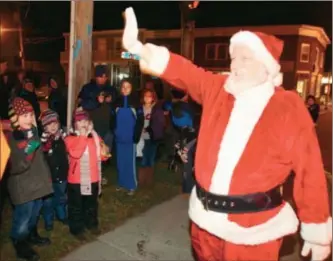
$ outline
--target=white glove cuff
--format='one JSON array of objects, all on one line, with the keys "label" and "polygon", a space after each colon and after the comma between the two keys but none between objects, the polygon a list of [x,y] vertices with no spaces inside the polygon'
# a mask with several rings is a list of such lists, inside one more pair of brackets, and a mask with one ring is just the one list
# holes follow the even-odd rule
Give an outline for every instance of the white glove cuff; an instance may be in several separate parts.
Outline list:
[{"label": "white glove cuff", "polygon": [[332,241],[332,219],[330,216],[327,221],[324,223],[301,223],[301,232],[300,232],[302,239],[306,241],[314,244],[323,245],[330,245]]},{"label": "white glove cuff", "polygon": [[155,44],[146,43],[145,46],[150,51],[146,52],[142,52],[142,59],[146,62],[146,66],[156,75],[162,75],[166,69],[168,65],[170,57],[170,53],[168,49],[166,47],[154,45]]},{"label": "white glove cuff", "polygon": [[136,41],[134,45],[133,45],[129,48],[126,49],[130,52],[130,53],[135,54],[140,56],[143,46],[144,45],[140,42],[142,41]]}]

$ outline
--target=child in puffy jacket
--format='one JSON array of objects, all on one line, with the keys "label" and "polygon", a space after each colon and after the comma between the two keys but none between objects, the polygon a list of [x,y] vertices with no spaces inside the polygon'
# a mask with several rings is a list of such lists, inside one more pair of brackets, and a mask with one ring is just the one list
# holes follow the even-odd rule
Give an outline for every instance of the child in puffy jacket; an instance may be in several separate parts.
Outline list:
[{"label": "child in puffy jacket", "polygon": [[73,122],[74,128],[71,133],[65,139],[66,144],[69,156],[68,189],[68,222],[71,235],[72,234],[80,239],[85,239],[84,233],[86,229],[98,233],[98,197],[101,193],[101,162],[107,160],[110,156],[108,148],[93,128],[93,125],[87,112],[78,107],[73,116]]},{"label": "child in puffy jacket", "polygon": [[56,112],[49,109],[41,113],[40,119],[43,129],[43,133],[41,138],[43,151],[51,172],[52,181],[54,192],[55,193],[43,199],[43,213],[45,228],[48,231],[52,230],[55,213],[58,220],[64,224],[67,224],[67,179],[69,164],[66,146],[64,140],[66,133],[61,129],[61,125],[58,114]]}]

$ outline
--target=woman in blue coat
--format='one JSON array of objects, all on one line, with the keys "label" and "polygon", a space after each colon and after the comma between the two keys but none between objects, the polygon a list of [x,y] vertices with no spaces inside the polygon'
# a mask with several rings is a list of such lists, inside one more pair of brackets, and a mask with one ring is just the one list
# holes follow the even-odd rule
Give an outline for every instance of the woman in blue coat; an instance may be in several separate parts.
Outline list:
[{"label": "woman in blue coat", "polygon": [[132,94],[132,84],[128,79],[124,79],[121,83],[120,91],[121,95],[114,104],[114,110],[112,120],[112,127],[114,130],[116,149],[117,166],[118,178],[118,190],[122,189],[126,189],[129,195],[133,195],[137,187],[136,166],[136,144],[140,138],[143,121],[142,116],[138,116],[136,109],[135,97]]}]

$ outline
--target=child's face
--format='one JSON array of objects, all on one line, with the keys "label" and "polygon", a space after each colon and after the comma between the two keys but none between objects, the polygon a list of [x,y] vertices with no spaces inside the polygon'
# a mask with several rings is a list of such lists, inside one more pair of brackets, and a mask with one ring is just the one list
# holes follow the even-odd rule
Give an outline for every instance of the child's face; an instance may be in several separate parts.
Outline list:
[{"label": "child's face", "polygon": [[313,105],[314,104],[314,100],[311,98],[309,98],[307,102],[308,105]]},{"label": "child's face", "polygon": [[24,90],[25,89],[30,92],[33,92],[34,90],[34,85],[33,84],[29,82],[30,83],[26,83],[24,86]]},{"label": "child's face", "polygon": [[127,96],[131,94],[132,89],[132,85],[128,82],[124,82],[121,87],[121,93],[123,96]]},{"label": "child's face", "polygon": [[97,98],[99,103],[103,103],[105,99],[105,96],[103,95],[99,95]]},{"label": "child's face", "polygon": [[80,130],[85,129],[83,130],[88,131],[90,123],[90,121],[88,120],[84,120],[86,119],[78,121],[76,123],[76,129],[80,131]]},{"label": "child's face", "polygon": [[146,92],[144,95],[144,103],[147,104],[152,104],[153,102],[153,94],[150,92]]},{"label": "child's face", "polygon": [[20,128],[27,130],[32,128],[33,125],[35,121],[35,117],[33,112],[29,112],[24,114],[18,117],[18,121]]},{"label": "child's face", "polygon": [[46,125],[45,129],[46,127],[46,132],[52,134],[56,134],[58,131],[60,126],[58,122],[53,122],[51,123],[47,125]]}]

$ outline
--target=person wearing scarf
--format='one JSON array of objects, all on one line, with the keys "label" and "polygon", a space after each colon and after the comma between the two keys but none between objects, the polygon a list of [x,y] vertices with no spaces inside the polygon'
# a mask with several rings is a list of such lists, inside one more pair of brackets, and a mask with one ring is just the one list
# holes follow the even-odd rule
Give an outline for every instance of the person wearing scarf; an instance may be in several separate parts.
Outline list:
[{"label": "person wearing scarf", "polygon": [[12,218],[12,222],[11,237],[17,257],[24,260],[39,260],[38,254],[32,249],[31,245],[37,245],[41,246],[50,244],[50,240],[39,236],[37,229],[38,218],[42,205],[42,198],[53,193],[50,171],[45,161],[37,131],[34,111],[32,106],[29,102],[19,97],[15,97],[11,104],[9,114],[13,129],[8,138],[8,143],[11,150],[10,161],[10,174],[8,180],[8,189],[10,197],[14,206],[14,210]]},{"label": "person wearing scarf", "polygon": [[94,129],[88,113],[80,107],[74,112],[73,121],[74,128],[69,135],[65,138],[65,142],[69,156],[68,189],[68,221],[70,233],[80,239],[85,239],[84,233],[86,228],[94,232],[98,232],[98,197],[101,193],[101,162],[106,160],[110,157],[108,149]]},{"label": "person wearing scarf", "polygon": [[66,196],[67,188],[67,178],[69,166],[66,146],[64,140],[66,133],[61,129],[61,125],[58,114],[54,111],[49,109],[41,113],[40,120],[44,130],[41,139],[43,151],[51,172],[54,194],[45,198],[43,202],[43,215],[45,227],[47,231],[53,230],[53,224],[55,213],[58,220],[64,224],[67,224],[67,194]]}]

